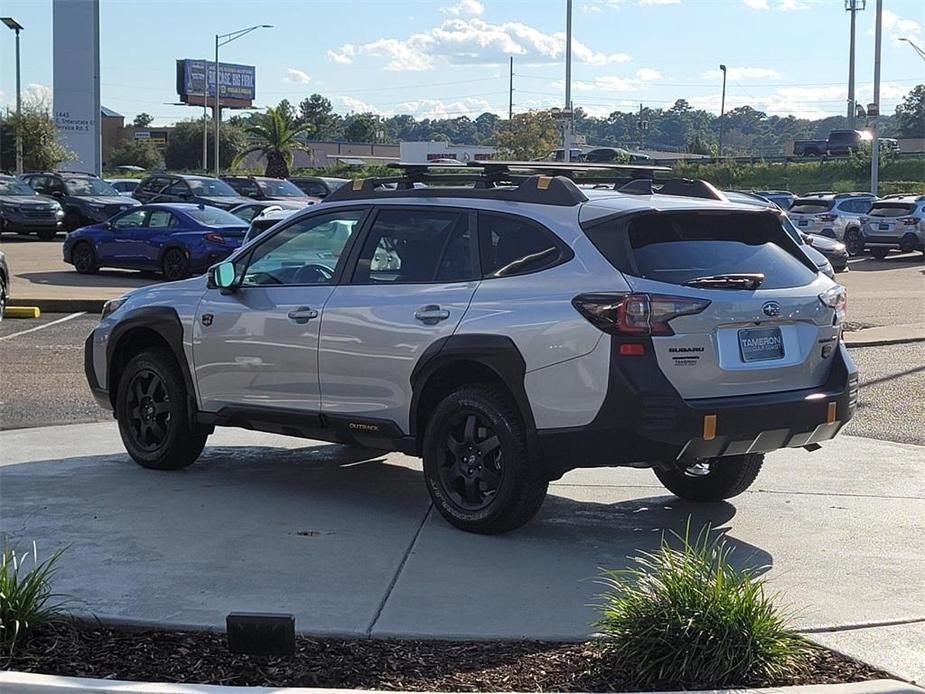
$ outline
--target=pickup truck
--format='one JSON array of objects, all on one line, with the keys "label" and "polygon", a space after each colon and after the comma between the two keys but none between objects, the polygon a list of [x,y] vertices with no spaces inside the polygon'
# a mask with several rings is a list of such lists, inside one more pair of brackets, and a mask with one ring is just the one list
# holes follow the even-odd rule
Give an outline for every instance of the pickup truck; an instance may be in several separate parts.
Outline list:
[{"label": "pickup truck", "polygon": [[826,140],[817,139],[811,140],[796,140],[794,144],[793,155],[803,157],[836,156],[846,156],[860,147],[862,143],[871,141],[871,135],[865,131],[847,130],[832,130]]}]

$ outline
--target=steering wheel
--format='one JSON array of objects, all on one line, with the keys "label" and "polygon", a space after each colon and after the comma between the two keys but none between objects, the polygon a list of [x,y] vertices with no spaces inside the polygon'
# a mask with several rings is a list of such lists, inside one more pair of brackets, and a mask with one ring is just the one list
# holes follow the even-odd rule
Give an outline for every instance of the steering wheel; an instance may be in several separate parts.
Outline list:
[{"label": "steering wheel", "polygon": [[325,265],[312,263],[303,266],[294,274],[293,281],[294,284],[321,284],[330,282],[333,278],[333,271]]}]

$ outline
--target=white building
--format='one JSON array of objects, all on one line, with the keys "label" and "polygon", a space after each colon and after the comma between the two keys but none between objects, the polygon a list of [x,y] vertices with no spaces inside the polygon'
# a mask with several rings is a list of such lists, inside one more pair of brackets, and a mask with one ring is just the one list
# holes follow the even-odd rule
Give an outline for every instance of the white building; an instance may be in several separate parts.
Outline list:
[{"label": "white building", "polygon": [[433,142],[400,142],[400,161],[405,162],[422,163],[442,159],[451,159],[463,162],[488,159],[493,158],[496,152],[496,148],[489,146],[478,145],[450,144],[443,142],[437,141]]}]

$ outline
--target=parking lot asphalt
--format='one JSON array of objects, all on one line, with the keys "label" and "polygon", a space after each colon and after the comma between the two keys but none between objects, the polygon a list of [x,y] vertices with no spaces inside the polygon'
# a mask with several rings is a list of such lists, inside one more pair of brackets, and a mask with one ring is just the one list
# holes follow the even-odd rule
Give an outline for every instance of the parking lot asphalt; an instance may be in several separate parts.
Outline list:
[{"label": "parking lot asphalt", "polygon": [[123,451],[114,422],[0,432],[2,504],[0,524],[11,543],[36,544],[43,555],[64,547],[55,589],[71,598],[67,609],[110,619],[219,628],[232,610],[294,613],[298,630],[316,634],[387,637],[581,639],[592,633],[600,568],[624,568],[637,551],[653,549],[665,531],[682,532],[689,518],[695,530],[707,524],[727,532],[735,561],[767,575],[780,603],[794,610],[794,625],[821,640],[837,640],[847,653],[911,679],[925,679],[925,654],[918,641],[925,618],[925,448],[845,436],[824,445],[825,454],[793,450],[771,453],[752,490],[728,502],[695,505],[667,495],[650,471],[626,469],[577,470],[554,483],[538,518],[520,530],[503,536],[477,536],[452,529],[431,507],[416,458],[238,430],[218,430],[200,461],[180,472],[160,472],[141,469]]},{"label": "parking lot asphalt", "polygon": [[[45,314],[38,320],[4,320],[0,327],[0,429],[111,420],[110,414],[98,407],[88,391],[83,369],[83,341],[99,320],[96,314]],[[925,445],[925,402],[919,394],[925,392],[925,343],[850,349],[861,373],[861,406],[855,418],[845,429],[845,433],[905,443]]]}]

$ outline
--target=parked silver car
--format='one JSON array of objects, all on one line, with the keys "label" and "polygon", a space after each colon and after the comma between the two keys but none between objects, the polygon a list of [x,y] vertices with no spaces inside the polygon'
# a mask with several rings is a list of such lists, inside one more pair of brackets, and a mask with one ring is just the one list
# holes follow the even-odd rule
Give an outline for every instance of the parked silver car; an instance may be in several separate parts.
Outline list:
[{"label": "parked silver car", "polygon": [[891,249],[897,249],[904,253],[916,251],[925,252],[925,196],[905,195],[890,195],[875,203],[866,215],[861,218],[861,232],[864,247],[876,258],[884,258]]},{"label": "parked silver car", "polygon": [[865,215],[877,198],[872,193],[817,193],[805,195],[795,200],[787,212],[788,216],[801,231],[830,237],[845,243],[850,255],[855,256],[863,252],[863,244],[859,245],[861,224],[861,217]]}]

